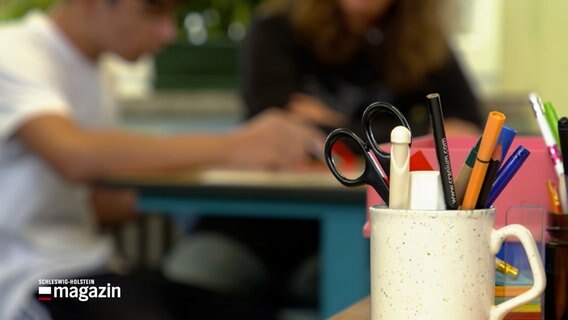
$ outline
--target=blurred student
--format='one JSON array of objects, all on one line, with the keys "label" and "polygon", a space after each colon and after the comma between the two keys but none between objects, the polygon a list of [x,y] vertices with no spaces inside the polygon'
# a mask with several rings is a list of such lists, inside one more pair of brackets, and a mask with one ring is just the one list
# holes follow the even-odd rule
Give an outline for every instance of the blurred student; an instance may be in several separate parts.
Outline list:
[{"label": "blurred student", "polygon": [[[261,7],[250,28],[244,58],[244,100],[251,116],[271,107],[279,107],[325,127],[348,126],[357,130],[361,128],[361,116],[365,107],[376,100],[393,103],[408,118],[414,136],[428,133],[429,122],[424,95],[433,92],[440,92],[443,104],[447,135],[478,133],[481,122],[479,104],[445,36],[443,24],[449,21],[442,14],[449,11],[444,0],[273,0]],[[387,133],[391,130],[380,130]]]},{"label": "blurred student", "polygon": [[[177,37],[173,11],[179,0],[62,0],[47,14],[35,12],[0,29],[0,319],[112,319],[177,319],[270,318],[271,311],[246,309],[246,301],[227,300],[197,289],[165,282],[162,278],[145,278],[141,281],[113,273],[111,241],[99,233],[98,224],[118,223],[135,217],[134,207],[135,195],[130,192],[114,193],[93,188],[93,182],[123,173],[161,172],[213,166],[280,168],[309,159],[308,150],[322,146],[322,137],[318,131],[279,110],[264,112],[230,134],[208,134],[161,136],[125,133],[111,128],[118,115],[108,81],[98,68],[101,55],[111,52],[131,62],[146,54],[155,54],[163,46]],[[94,278],[98,286],[120,285],[123,291],[121,299],[92,299],[86,303],[74,299],[57,299],[40,305],[35,295],[38,291],[38,280],[68,277]],[[90,198],[105,205],[105,215],[98,216]]]},{"label": "blurred student", "polygon": [[[441,13],[445,10],[443,0],[273,0],[261,5],[249,31],[244,54],[244,100],[251,117],[271,107],[277,107],[325,128],[350,127],[361,134],[361,116],[365,107],[376,101],[387,101],[399,108],[409,120],[414,137],[428,133],[429,121],[425,96],[432,92],[440,92],[443,102],[447,135],[480,133],[481,118],[478,102],[444,35]],[[218,250],[227,247],[246,247],[253,261],[266,270],[267,282],[279,299],[315,303],[317,290],[317,274],[318,223],[311,221],[276,221],[264,219],[221,218],[207,217],[199,222],[191,238],[200,241],[200,235],[216,234],[225,240],[219,240]],[[206,279],[212,270],[242,270],[234,267],[239,261],[226,262],[192,263],[200,252],[190,243],[180,250],[186,258],[183,265],[194,274]],[[394,119],[380,119],[373,126],[394,125]],[[293,292],[300,278],[304,288],[299,296]],[[376,135],[377,139],[386,141],[389,137]],[[387,134],[391,130],[379,130]],[[178,275],[190,279],[189,275]]]}]

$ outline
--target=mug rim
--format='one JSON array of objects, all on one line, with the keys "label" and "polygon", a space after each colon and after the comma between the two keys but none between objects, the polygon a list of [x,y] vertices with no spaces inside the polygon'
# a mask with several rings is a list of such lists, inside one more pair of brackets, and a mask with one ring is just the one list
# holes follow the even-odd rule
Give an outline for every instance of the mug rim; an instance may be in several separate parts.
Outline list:
[{"label": "mug rim", "polygon": [[391,213],[410,214],[445,214],[450,215],[454,214],[467,215],[483,214],[484,213],[495,214],[496,208],[493,206],[489,208],[480,209],[476,209],[462,210],[458,209],[430,210],[401,209],[390,208],[383,204],[384,205],[373,205],[368,208],[370,213],[376,212],[379,210],[386,213]]}]

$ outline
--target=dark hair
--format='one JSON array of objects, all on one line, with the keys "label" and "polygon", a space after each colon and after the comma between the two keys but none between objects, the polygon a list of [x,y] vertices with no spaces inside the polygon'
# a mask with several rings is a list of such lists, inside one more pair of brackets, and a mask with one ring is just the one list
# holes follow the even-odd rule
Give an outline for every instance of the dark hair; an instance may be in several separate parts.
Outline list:
[{"label": "dark hair", "polygon": [[[445,38],[443,22],[447,22],[439,15],[444,12],[445,0],[394,0],[384,17],[377,23],[384,32],[385,46],[389,50],[386,54],[386,74],[388,81],[392,88],[402,90],[418,86],[423,82],[430,72],[440,67],[446,60],[449,52],[449,48]],[[352,58],[359,48],[361,41],[361,36],[350,33],[340,7],[338,0],[273,0],[260,7],[260,14],[277,15],[286,15],[298,37],[307,44],[320,60],[330,64],[337,64]]]}]

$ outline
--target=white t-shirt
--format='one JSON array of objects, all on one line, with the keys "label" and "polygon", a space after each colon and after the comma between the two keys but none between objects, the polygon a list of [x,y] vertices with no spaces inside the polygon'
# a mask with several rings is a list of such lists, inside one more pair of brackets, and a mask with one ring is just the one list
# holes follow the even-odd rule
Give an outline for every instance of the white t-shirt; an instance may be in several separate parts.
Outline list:
[{"label": "white t-shirt", "polygon": [[64,115],[83,127],[98,128],[111,125],[116,117],[115,103],[99,66],[83,57],[44,13],[33,12],[20,21],[0,26],[0,319],[16,319],[25,313],[33,318],[40,318],[41,310],[30,304],[38,286],[38,278],[78,276],[102,267],[108,259],[111,251],[110,241],[98,234],[95,219],[90,207],[88,190],[86,186],[65,181],[52,167],[12,136],[17,129],[32,118],[46,114]]}]

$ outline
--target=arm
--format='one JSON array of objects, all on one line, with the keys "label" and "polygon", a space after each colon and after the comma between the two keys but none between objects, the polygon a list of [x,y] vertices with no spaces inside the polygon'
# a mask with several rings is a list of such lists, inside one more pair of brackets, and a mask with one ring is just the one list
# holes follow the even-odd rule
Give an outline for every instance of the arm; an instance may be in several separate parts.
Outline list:
[{"label": "arm", "polygon": [[[45,115],[30,120],[20,127],[15,136],[38,154],[66,178],[75,181],[84,181],[107,177],[124,172],[173,170],[188,167],[195,167],[207,164],[221,164],[223,157],[222,150],[228,147],[228,141],[216,136],[173,137],[168,139],[154,136],[106,131],[95,132],[87,131],[76,125],[66,117],[55,115]],[[194,152],[205,149],[209,152]]]},{"label": "arm", "polygon": [[91,190],[91,198],[94,210],[99,222],[102,226],[109,227],[117,226],[124,222],[138,218],[139,216],[135,209],[136,209],[136,205],[137,195],[135,191],[126,189],[107,189],[100,187],[93,187]]},{"label": "arm", "polygon": [[249,168],[278,168],[292,166],[309,158],[309,150],[321,148],[323,138],[320,133],[281,111],[272,110],[254,119],[232,134],[218,135],[185,135],[166,137],[138,134],[133,134],[117,131],[88,131],[76,125],[66,117],[58,115],[45,115],[32,118],[21,126],[15,133],[15,137],[32,149],[66,178],[75,181],[89,181],[111,177],[125,172],[136,173],[176,170],[215,166]]}]

